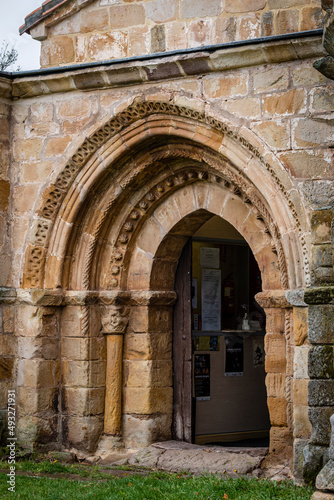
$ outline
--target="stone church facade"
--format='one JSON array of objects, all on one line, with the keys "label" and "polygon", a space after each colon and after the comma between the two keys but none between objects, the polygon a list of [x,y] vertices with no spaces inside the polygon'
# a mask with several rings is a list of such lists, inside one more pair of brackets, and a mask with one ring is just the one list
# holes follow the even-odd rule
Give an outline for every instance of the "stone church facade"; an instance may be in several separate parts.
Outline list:
[{"label": "stone church facade", "polygon": [[234,0],[142,0],[50,0],[27,17],[20,30],[41,41],[41,70],[1,75],[0,268],[1,351],[0,370],[0,400],[5,428],[7,390],[16,389],[18,438],[23,447],[76,450],[86,455],[122,447],[139,448],[158,440],[186,439],[188,422],[183,417],[183,407],[177,408],[173,378],[174,307],[178,299],[174,284],[179,259],[186,242],[211,216],[218,216],[231,224],[247,242],[261,271],[262,291],[255,297],[266,313],[266,390],[271,429],[268,463],[289,461],[296,478],[315,479],[320,490],[333,490],[333,449],[330,419],[334,411],[333,200],[333,146],[334,134],[333,7],[328,1]]}]

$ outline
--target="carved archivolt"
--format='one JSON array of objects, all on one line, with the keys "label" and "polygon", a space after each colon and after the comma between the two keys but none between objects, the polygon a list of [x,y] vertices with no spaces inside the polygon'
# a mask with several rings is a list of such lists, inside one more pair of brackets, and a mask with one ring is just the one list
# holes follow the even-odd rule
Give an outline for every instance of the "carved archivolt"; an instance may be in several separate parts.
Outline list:
[{"label": "carved archivolt", "polygon": [[[109,140],[135,122],[155,114],[183,117],[204,124],[229,137],[240,144],[256,157],[270,174],[276,185],[285,198],[293,217],[296,230],[299,234],[303,252],[305,276],[309,276],[308,252],[301,224],[296,210],[293,203],[278,176],[271,165],[251,143],[214,117],[187,107],[161,101],[146,101],[136,100],[133,104],[110,120],[87,138],[61,171],[53,185],[49,186],[43,196],[43,203],[36,212],[37,217],[33,232],[29,239],[30,243],[26,255],[26,261],[23,278],[25,287],[36,288],[43,288],[46,252],[53,224],[66,195],[78,174],[91,157]],[[173,188],[173,183],[190,182],[192,174],[197,179],[203,179],[209,173],[198,169],[180,173],[181,178],[169,177],[145,195],[136,208],[129,216],[118,237],[119,248],[114,252],[110,283],[114,288],[118,285],[123,255],[122,245],[126,245],[131,238],[139,221],[148,211],[150,206],[166,191]],[[286,264],[282,247],[279,238],[279,231],[264,205],[259,199],[255,200],[251,187],[247,184],[246,180],[231,170],[229,180],[217,178],[215,182],[231,182],[231,188],[237,195],[241,195],[246,203],[250,202],[254,204],[273,239],[273,251],[277,252],[283,283],[286,283]],[[93,238],[86,256],[85,269],[85,286],[89,286],[89,271],[95,247],[95,239]],[[101,216],[94,233],[98,234],[107,214],[107,210]],[[213,160],[205,156],[193,158],[198,161],[203,161],[214,168]],[[170,151],[162,151],[156,161],[166,158]]]},{"label": "carved archivolt", "polygon": [[[200,168],[192,167],[188,169],[182,169],[173,175],[168,172],[164,178],[159,180],[157,184],[149,189],[133,209],[128,214],[115,239],[115,246],[109,272],[109,288],[116,288],[120,286],[122,279],[123,265],[131,240],[137,236],[136,231],[137,227],[142,225],[144,221],[148,219],[161,200],[180,187],[185,186],[194,182],[203,181],[221,185],[240,198],[245,203],[252,206],[257,217],[263,224],[264,230],[272,239],[272,250],[278,257],[280,275],[283,288],[288,288],[288,277],[285,257],[278,229],[272,217],[264,204],[255,193],[254,187],[243,176],[236,174],[232,169],[224,168],[224,176],[218,174],[216,169],[214,173]],[[160,153],[159,159],[163,159],[163,153]],[[177,147],[173,154],[177,156]],[[171,157],[170,151],[167,156]]]}]

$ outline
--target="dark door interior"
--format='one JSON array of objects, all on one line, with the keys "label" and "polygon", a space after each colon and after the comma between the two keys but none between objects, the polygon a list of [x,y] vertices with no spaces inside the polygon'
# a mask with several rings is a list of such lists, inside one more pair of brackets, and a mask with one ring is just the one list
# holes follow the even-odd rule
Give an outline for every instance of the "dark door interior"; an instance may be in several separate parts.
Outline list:
[{"label": "dark door interior", "polygon": [[261,276],[256,262],[246,242],[237,244],[215,240],[193,238],[188,241],[180,258],[176,275],[175,288],[178,297],[174,310],[173,351],[174,393],[173,439],[201,444],[266,438],[269,434],[270,425],[266,398],[264,360],[265,315],[254,299],[255,294],[261,290]]}]

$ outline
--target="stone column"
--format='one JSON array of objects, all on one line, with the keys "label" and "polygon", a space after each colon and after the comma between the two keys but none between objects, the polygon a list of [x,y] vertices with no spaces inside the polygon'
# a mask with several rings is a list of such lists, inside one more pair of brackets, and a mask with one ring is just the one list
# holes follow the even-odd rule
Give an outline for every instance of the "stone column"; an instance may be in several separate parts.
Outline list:
[{"label": "stone column", "polygon": [[104,428],[104,434],[118,436],[122,435],[122,392],[123,352],[123,338],[128,322],[129,308],[121,306],[111,305],[102,307],[101,312],[102,332],[106,337],[107,356],[106,375],[106,388],[105,405]]}]

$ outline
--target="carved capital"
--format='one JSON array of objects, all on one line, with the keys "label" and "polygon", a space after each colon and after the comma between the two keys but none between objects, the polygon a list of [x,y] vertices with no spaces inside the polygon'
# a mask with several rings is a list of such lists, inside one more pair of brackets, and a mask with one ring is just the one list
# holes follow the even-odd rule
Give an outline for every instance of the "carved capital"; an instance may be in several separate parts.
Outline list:
[{"label": "carved capital", "polygon": [[274,290],[270,291],[266,291],[256,294],[255,298],[257,302],[263,309],[274,308],[289,308],[293,307],[289,303],[285,296],[286,290]]},{"label": "carved capital", "polygon": [[120,306],[112,305],[101,307],[101,315],[102,333],[107,335],[120,334],[124,334],[129,320],[129,307]]}]

